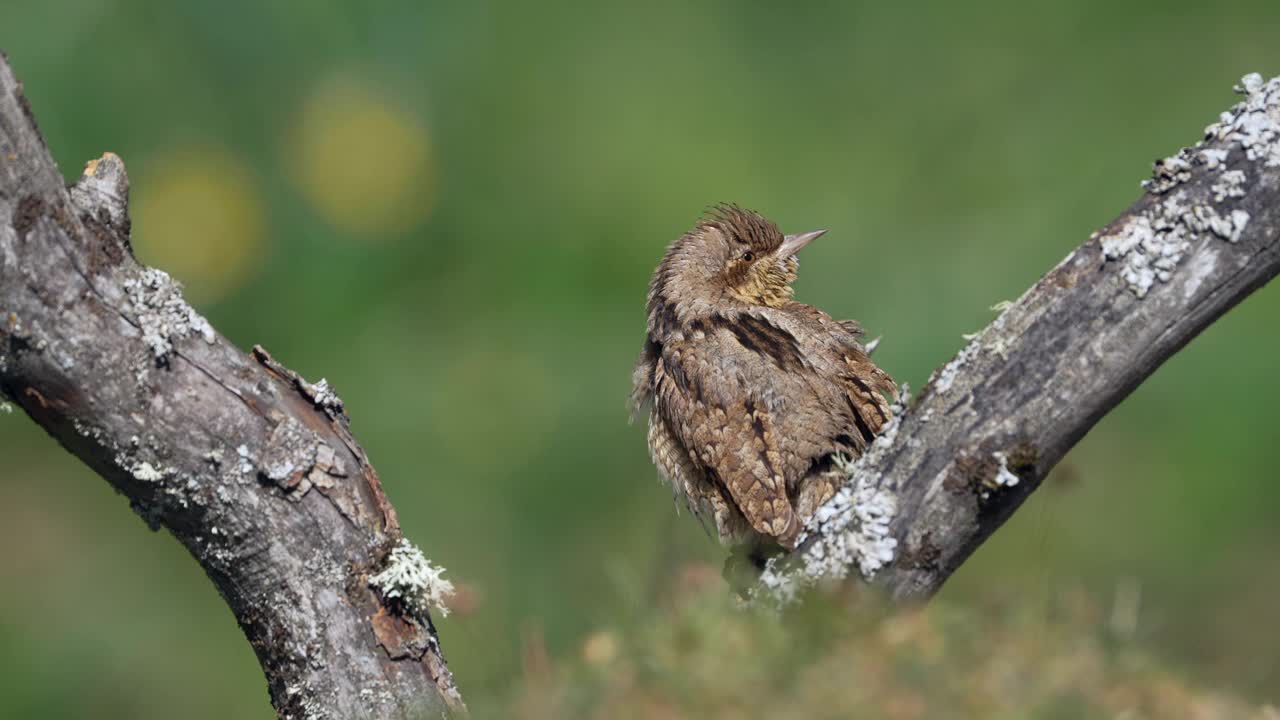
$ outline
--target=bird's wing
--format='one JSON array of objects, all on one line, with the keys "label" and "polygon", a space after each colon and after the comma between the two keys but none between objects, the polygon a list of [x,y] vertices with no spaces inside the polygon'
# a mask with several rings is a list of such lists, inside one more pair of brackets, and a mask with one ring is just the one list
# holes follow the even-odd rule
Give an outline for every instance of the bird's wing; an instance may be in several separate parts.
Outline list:
[{"label": "bird's wing", "polygon": [[682,500],[704,529],[708,529],[708,520],[714,523],[718,536],[727,540],[739,534],[743,528],[743,520],[726,498],[719,487],[709,482],[705,471],[691,455],[660,413],[655,408],[650,411],[648,442],[651,456],[661,475],[671,486],[678,501]]},{"label": "bird's wing", "polygon": [[[787,348],[781,335],[769,335],[767,329],[741,326],[731,320],[702,326],[663,345],[655,376],[655,409],[698,464],[702,466],[709,483],[726,491],[749,526],[790,546],[800,528],[788,498],[784,459],[779,447],[775,413],[777,400],[790,396],[787,374],[774,365],[771,353],[782,363],[801,362],[794,348]],[[757,350],[743,349],[750,344]]]},{"label": "bird's wing", "polygon": [[831,427],[846,450],[859,455],[892,418],[888,398],[897,398],[897,386],[891,377],[874,363],[859,340],[862,330],[856,320],[837,321],[819,309],[799,303],[791,303],[783,308],[763,311],[771,320],[801,337],[805,357],[813,366],[816,376],[828,379],[834,394],[824,393],[838,408],[832,417],[838,421]]},{"label": "bird's wing", "polygon": [[876,365],[860,342],[861,328],[853,321],[835,322],[821,310],[814,310],[823,321],[834,324],[831,334],[835,356],[839,358],[843,371],[837,374],[854,415],[855,424],[867,442],[880,433],[891,418],[891,412],[888,398],[897,398],[898,392],[897,385],[889,374]]},{"label": "bird's wing", "polygon": [[874,436],[879,434],[892,417],[888,397],[897,398],[897,386],[890,376],[876,365],[859,345],[842,347],[842,358],[845,371],[838,376],[850,405],[855,425],[868,444]]},{"label": "bird's wing", "polygon": [[757,308],[694,322],[658,346],[652,381],[655,409],[710,484],[732,500],[753,529],[791,547],[802,523],[791,500],[816,462],[834,453],[860,454],[889,420],[890,410],[884,394],[894,394],[897,386],[866,356],[851,325],[839,323],[815,308],[800,306],[796,308]]},{"label": "bird's wing", "polygon": [[[873,362],[860,341],[862,327],[854,320],[837,321],[820,309],[793,301],[780,308],[754,308],[737,316],[737,327],[752,327],[751,338],[766,336],[785,339],[766,346],[775,349],[766,353],[787,379],[802,382],[806,387],[791,387],[790,391],[806,398],[779,416],[781,433],[787,440],[791,463],[799,463],[799,468],[789,465],[787,478],[795,480],[795,470],[807,471],[814,460],[831,453],[861,454],[891,419],[890,398],[897,398],[897,386],[891,377]],[[778,347],[784,347],[787,352],[776,352]]]}]

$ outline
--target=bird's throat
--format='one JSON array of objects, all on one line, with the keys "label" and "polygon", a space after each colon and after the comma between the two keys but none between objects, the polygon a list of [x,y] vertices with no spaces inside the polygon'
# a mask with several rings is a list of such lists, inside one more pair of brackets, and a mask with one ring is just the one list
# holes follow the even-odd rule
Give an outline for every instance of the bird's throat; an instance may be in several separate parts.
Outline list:
[{"label": "bird's throat", "polygon": [[729,291],[739,300],[750,305],[760,305],[777,308],[782,307],[793,299],[794,291],[787,278],[780,273],[774,272],[767,273],[749,273],[742,283],[732,286]]}]

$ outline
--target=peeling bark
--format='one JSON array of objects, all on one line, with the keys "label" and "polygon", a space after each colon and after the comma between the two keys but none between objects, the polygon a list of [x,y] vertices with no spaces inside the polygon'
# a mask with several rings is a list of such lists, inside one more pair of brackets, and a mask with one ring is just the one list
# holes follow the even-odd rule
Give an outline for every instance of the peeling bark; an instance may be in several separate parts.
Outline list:
[{"label": "peeling bark", "polygon": [[[1225,312],[1280,272],[1280,78],[1265,82],[1254,73],[1235,88],[1246,97],[1206,129],[1204,141],[1156,163],[1146,194],[1052,269],[931,377],[924,389],[850,471],[848,488],[817,513],[796,553],[767,567],[756,596],[785,601],[803,586],[860,574],[871,576],[900,601],[929,597],[1023,502],[1061,458],[1086,432],[1158,367]],[[892,509],[888,517],[866,512],[869,506]]]},{"label": "peeling bark", "polygon": [[201,564],[231,608],[264,668],[272,701],[280,718],[401,718],[440,715],[462,706],[426,608],[383,597],[369,582],[402,540],[396,516],[364,451],[352,436],[343,406],[326,383],[309,384],[258,347],[249,356],[232,346],[183,300],[180,289],[164,272],[137,264],[129,245],[128,184],[122,161],[111,153],[89,163],[76,185],[66,188],[6,60],[0,57],[0,393],[21,407],[62,445],[109,481],[153,528],[166,527]]}]

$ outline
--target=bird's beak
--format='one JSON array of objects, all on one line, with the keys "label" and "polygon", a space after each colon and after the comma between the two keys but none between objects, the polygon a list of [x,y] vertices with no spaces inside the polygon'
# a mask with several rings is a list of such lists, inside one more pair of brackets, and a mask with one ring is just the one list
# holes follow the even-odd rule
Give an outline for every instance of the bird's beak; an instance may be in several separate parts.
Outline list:
[{"label": "bird's beak", "polygon": [[793,256],[813,240],[825,234],[825,228],[804,233],[792,235],[786,235],[782,244],[779,248],[777,252],[779,258],[784,259]]}]

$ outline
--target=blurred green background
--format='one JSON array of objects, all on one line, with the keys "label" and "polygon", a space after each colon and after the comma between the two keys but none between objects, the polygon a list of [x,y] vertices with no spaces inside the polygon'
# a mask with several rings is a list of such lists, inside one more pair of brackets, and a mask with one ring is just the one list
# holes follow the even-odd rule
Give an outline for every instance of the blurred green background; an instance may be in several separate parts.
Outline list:
[{"label": "blurred green background", "polygon": [[[990,305],[1014,297],[1137,196],[1151,161],[1189,143],[1234,100],[1229,88],[1246,72],[1280,73],[1280,8],[1271,0],[1217,6],[1201,2],[810,3],[316,2],[25,0],[4,3],[0,37],[66,177],[108,149],[129,166],[137,255],[181,278],[197,308],[243,348],[258,342],[308,379],[328,378],[340,392],[410,536],[467,591],[463,609],[439,623],[444,647],[466,697],[505,694],[527,671],[529,645],[572,658],[597,628],[630,623],[683,568],[720,565],[723,551],[674,508],[647,457],[642,423],[627,425],[628,374],[642,339],[644,289],[661,252],[713,202],[730,200],[762,211],[788,231],[831,229],[803,258],[797,297],[885,336],[876,359],[915,388],[993,316]],[[1103,606],[1139,595],[1136,639],[1187,676],[1264,702],[1280,690],[1280,645],[1269,628],[1279,586],[1280,426],[1275,420],[1280,286],[1259,291],[1166,365],[1078,445],[1044,489],[955,576],[941,600],[960,607],[997,601],[1047,609],[1064,590],[1087,592]],[[131,717],[272,718],[260,671],[230,614],[197,566],[169,536],[150,533],[120,498],[20,414],[0,415],[0,717]]]}]

